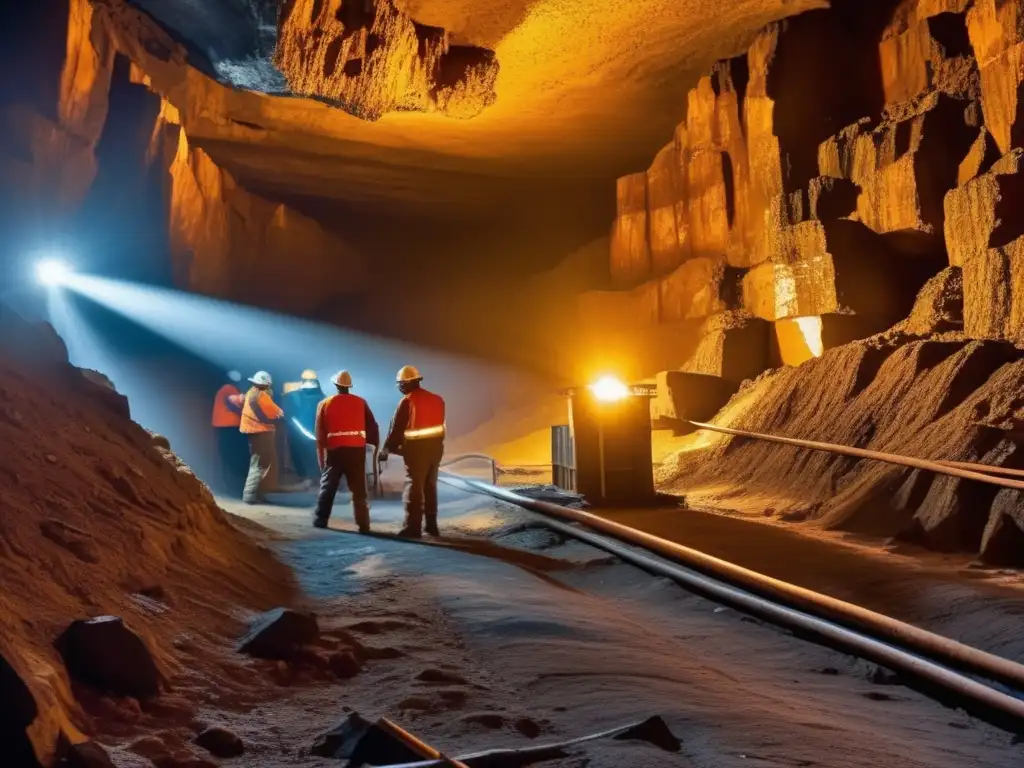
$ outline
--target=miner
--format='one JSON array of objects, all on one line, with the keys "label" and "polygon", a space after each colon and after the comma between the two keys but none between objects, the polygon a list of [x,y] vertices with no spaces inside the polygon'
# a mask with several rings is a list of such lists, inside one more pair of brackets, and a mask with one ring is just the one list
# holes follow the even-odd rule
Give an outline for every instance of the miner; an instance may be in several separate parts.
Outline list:
[{"label": "miner", "polygon": [[361,534],[370,531],[370,520],[367,496],[366,445],[379,446],[379,427],[368,404],[360,397],[349,392],[354,382],[348,371],[341,371],[332,380],[338,392],[319,403],[315,420],[316,450],[322,474],[314,521],[314,527],[327,528],[340,482],[343,476],[351,493],[355,521]]},{"label": "miner", "polygon": [[245,437],[240,432],[242,404],[242,395],[237,385],[241,380],[241,373],[233,370],[227,373],[227,380],[216,393],[212,409],[211,424],[215,434],[218,451],[220,492],[229,494],[236,497],[240,494],[244,483],[248,464],[246,457],[247,450]]},{"label": "miner", "polygon": [[248,436],[250,452],[250,465],[243,492],[243,501],[250,504],[266,501],[265,492],[277,489],[279,471],[276,447],[276,425],[284,416],[284,411],[273,401],[270,391],[272,380],[270,374],[260,370],[249,379],[252,386],[244,397],[240,423],[240,432]]},{"label": "miner", "polygon": [[442,397],[423,388],[421,373],[414,366],[404,366],[397,374],[397,387],[403,395],[392,420],[388,436],[381,454],[381,460],[386,461],[390,452],[404,457],[407,478],[403,496],[405,507],[405,523],[399,535],[411,538],[421,538],[425,518],[426,534],[433,536],[440,536],[437,523],[438,505],[437,483],[440,464],[444,452],[445,424],[445,403]]}]

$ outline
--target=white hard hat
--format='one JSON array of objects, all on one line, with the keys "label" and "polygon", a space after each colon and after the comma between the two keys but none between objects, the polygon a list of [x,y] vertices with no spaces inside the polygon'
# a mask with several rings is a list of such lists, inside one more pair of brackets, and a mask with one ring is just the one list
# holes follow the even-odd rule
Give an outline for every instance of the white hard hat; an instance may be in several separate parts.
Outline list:
[{"label": "white hard hat", "polygon": [[397,375],[396,381],[400,383],[416,381],[422,379],[422,376],[416,367],[407,364],[400,369]]},{"label": "white hard hat", "polygon": [[233,382],[237,382],[241,381],[242,377],[240,372],[236,370],[232,370],[227,373],[227,378]]},{"label": "white hard hat", "polygon": [[265,371],[259,371],[249,378],[249,382],[255,385],[268,387],[272,385],[272,379],[269,373]]},{"label": "white hard hat", "polygon": [[332,380],[337,387],[345,387],[347,388],[352,387],[353,383],[351,375],[348,371],[342,370],[336,374]]},{"label": "white hard hat", "polygon": [[318,376],[316,372],[312,369],[305,369],[302,373],[300,377],[302,381],[318,380]]}]

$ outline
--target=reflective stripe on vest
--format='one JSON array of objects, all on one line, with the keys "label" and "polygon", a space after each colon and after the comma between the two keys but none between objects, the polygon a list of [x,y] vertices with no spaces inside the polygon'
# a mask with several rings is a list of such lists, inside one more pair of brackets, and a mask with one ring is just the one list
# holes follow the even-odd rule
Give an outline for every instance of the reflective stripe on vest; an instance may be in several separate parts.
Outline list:
[{"label": "reflective stripe on vest", "polygon": [[405,396],[409,409],[409,416],[406,428],[404,432],[404,439],[409,440],[444,437],[446,432],[445,405],[444,400],[440,396],[426,390],[418,389]]},{"label": "reflective stripe on vest", "polygon": [[237,388],[230,384],[226,384],[220,388],[216,394],[212,412],[211,425],[218,428],[224,427],[239,428],[241,420],[241,415],[237,412],[233,411],[227,406],[225,402],[228,398],[234,396],[239,398],[241,394]]},{"label": "reflective stripe on vest", "polygon": [[[241,416],[240,431],[245,434],[254,434],[275,431],[275,425],[272,423],[264,423],[258,419],[253,408],[253,403],[260,400],[261,391],[255,388],[251,388],[245,397]],[[271,418],[277,414],[274,412],[268,413],[264,411],[264,415]],[[266,399],[270,400],[269,394]],[[271,400],[271,405],[274,405]]]},{"label": "reflective stripe on vest", "polygon": [[320,427],[324,436],[326,449],[349,447],[366,447],[366,403],[361,397],[349,394],[338,394],[330,397],[323,401],[320,407]]}]

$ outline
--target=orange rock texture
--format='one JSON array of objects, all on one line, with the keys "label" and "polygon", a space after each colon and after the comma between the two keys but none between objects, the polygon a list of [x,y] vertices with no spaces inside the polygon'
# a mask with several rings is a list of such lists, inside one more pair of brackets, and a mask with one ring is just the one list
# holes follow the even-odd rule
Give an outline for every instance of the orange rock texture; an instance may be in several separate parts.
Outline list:
[{"label": "orange rock texture", "polygon": [[[308,312],[343,295],[360,291],[365,285],[364,261],[344,239],[288,206],[251,193],[195,143],[194,137],[225,129],[250,139],[259,130],[229,117],[230,107],[246,95],[226,88],[188,64],[186,51],[149,17],[122,0],[71,0],[66,56],[61,82],[58,127],[32,114],[14,115],[35,159],[27,169],[50,184],[71,203],[80,202],[96,174],[94,151],[105,125],[115,56],[125,56],[131,64],[130,79],[162,97],[161,108],[152,132],[150,160],[167,169],[166,182],[169,194],[168,229],[176,280],[183,287],[210,295],[298,312]],[[316,279],[327,267],[344,272],[345,279],[331,282]]]},{"label": "orange rock texture", "polygon": [[498,64],[493,52],[480,47],[452,45],[447,30],[417,23],[389,0],[292,0],[282,7],[276,62],[295,93],[339,102],[350,113],[371,121],[390,111],[440,112],[452,117],[471,118],[494,102]]},{"label": "orange rock texture", "polygon": [[[909,0],[854,9],[841,4],[770,25],[759,34],[745,54],[721,61],[688,93],[686,120],[646,171],[621,178],[618,187],[618,214],[611,231],[610,268],[618,304],[631,303],[633,317],[647,317],[653,326],[728,316],[731,330],[758,319],[776,325],[764,338],[771,352],[752,356],[765,364],[798,364],[834,346],[884,330],[906,317],[925,282],[949,265],[961,268],[964,302],[962,331],[970,338],[1024,339],[1024,177],[1019,172],[1024,110],[1017,102],[1024,74],[1024,12],[1020,4],[985,0]],[[694,373],[724,375],[680,354],[673,368]],[[723,322],[693,328],[708,344],[717,345]]]}]

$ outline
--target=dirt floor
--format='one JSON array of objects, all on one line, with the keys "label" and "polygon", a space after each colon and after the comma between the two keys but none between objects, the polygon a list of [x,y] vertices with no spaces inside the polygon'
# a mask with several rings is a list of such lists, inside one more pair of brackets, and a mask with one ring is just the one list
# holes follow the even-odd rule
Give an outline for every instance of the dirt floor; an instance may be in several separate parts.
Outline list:
[{"label": "dirt floor", "polygon": [[[225,505],[268,530],[262,535],[294,569],[308,606],[318,613],[326,647],[353,637],[379,651],[358,676],[347,681],[251,674],[249,700],[202,711],[201,720],[229,727],[247,742],[247,754],[223,765],[274,766],[333,764],[307,755],[315,736],[354,708],[368,717],[389,716],[437,747],[456,753],[569,738],[655,714],[662,715],[683,744],[681,754],[665,754],[646,744],[605,741],[550,765],[594,768],[619,765],[672,766],[1009,766],[1024,758],[1024,750],[1004,734],[901,687],[872,682],[873,667],[808,643],[685,592],[666,580],[654,579],[585,546],[542,533],[501,533],[524,518],[524,513],[446,489],[441,517],[447,545],[419,544],[310,527],[310,497],[292,497],[292,507]],[[867,598],[884,578],[890,593],[906,597],[882,604],[940,618],[937,607],[944,589],[967,598],[995,594],[949,567],[940,578],[921,567],[880,567],[878,561],[825,541],[815,541],[780,530],[697,513],[619,512],[608,515],[682,537],[692,544],[825,591],[841,582],[853,590],[838,596]],[[976,600],[978,609],[966,625],[1001,617],[1006,627],[1015,604],[1008,592],[995,601]],[[392,499],[374,504],[375,528],[393,532],[400,526],[401,506]],[[351,527],[342,503],[332,526]],[[797,547],[798,556],[783,556],[783,545]],[[467,542],[463,537],[483,534],[492,538]],[[909,599],[916,591],[928,599]]]}]

